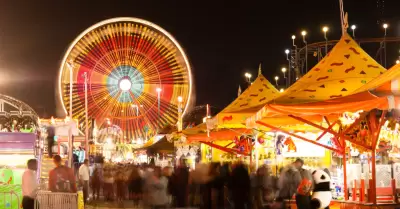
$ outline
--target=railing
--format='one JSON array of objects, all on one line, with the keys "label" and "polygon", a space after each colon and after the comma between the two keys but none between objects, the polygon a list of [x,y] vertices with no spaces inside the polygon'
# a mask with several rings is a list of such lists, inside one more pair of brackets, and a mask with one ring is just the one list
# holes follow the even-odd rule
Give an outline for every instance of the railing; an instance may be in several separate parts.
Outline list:
[{"label": "railing", "polygon": [[21,204],[20,199],[20,198],[16,192],[12,191],[0,191],[0,209],[19,209]]},{"label": "railing", "polygon": [[35,201],[35,209],[78,209],[78,194],[76,193],[64,193],[54,192],[44,191],[40,191],[37,195],[37,197]]}]

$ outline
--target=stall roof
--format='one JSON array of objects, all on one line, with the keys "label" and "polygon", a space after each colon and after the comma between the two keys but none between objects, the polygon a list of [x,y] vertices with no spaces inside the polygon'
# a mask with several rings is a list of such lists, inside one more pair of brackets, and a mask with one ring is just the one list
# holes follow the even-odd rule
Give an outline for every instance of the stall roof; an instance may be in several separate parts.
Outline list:
[{"label": "stall roof", "polygon": [[305,75],[302,77],[285,91],[280,97],[274,100],[274,103],[280,104],[297,103],[306,103],[310,102],[321,101],[338,98],[353,94],[355,90],[366,84],[387,70],[381,66],[372,58],[346,33],[342,37],[325,58],[324,58]]},{"label": "stall roof", "polygon": [[396,105],[400,104],[400,97],[387,96],[379,97],[374,95],[367,91],[335,99],[318,102],[303,104],[268,104],[253,116],[247,120],[247,125],[251,127],[256,122],[263,122],[272,125],[281,125],[298,124],[299,122],[288,116],[291,115],[299,116],[305,119],[313,121],[317,120],[322,121],[324,116],[332,117],[331,119],[339,117],[342,113],[346,112],[369,111],[373,109],[387,110],[396,107]]},{"label": "stall roof", "polygon": [[377,95],[400,95],[400,64],[397,64],[392,67],[384,73],[369,82],[365,85],[355,91],[357,92],[370,91]]}]

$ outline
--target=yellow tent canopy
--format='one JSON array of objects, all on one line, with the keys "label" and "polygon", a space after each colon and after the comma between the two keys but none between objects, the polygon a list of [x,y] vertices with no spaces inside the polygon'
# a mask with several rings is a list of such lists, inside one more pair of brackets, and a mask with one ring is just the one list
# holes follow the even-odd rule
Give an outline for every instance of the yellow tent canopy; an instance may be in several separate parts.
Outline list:
[{"label": "yellow tent canopy", "polygon": [[368,83],[357,90],[356,89],[356,93],[362,92],[365,91],[370,91],[377,95],[400,95],[400,64],[397,64],[384,73],[372,80]]},{"label": "yellow tent canopy", "polygon": [[[224,129],[236,129],[236,131],[223,130],[225,135],[237,135],[246,128],[245,123],[247,118],[253,115],[266,104],[275,98],[279,96],[280,92],[260,73],[254,82],[240,95],[229,105],[219,113],[212,119],[213,123],[219,130]],[[188,140],[191,141],[191,137],[197,141],[201,138],[207,139],[207,134],[205,134],[207,130],[207,125],[204,123],[189,129],[183,130],[183,134],[187,136]],[[217,138],[221,138],[218,134]]]},{"label": "yellow tent canopy", "polygon": [[386,71],[386,70],[373,59],[346,33],[328,54],[325,58],[324,58],[307,73],[289,88],[278,98],[273,102],[278,104],[299,103],[305,103],[328,100],[343,97],[351,94],[362,86],[366,84]]},{"label": "yellow tent canopy", "polygon": [[281,93],[261,74],[259,74],[255,81],[236,99],[219,113],[215,117],[218,126],[224,126],[234,128],[241,128],[245,123],[246,119],[252,115],[273,99],[278,97]]}]

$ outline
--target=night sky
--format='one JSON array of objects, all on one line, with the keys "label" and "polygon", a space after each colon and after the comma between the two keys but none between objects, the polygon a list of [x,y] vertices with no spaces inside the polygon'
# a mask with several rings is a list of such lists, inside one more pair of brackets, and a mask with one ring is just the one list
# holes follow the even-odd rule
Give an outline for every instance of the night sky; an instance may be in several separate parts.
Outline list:
[{"label": "night sky", "polygon": [[[238,84],[244,85],[244,72],[250,72],[256,76],[259,63],[263,64],[263,72],[270,80],[279,73],[281,67],[286,64],[284,50],[291,46],[291,35],[295,34],[300,38],[300,31],[304,29],[308,31],[308,42],[323,41],[322,26],[327,25],[330,29],[328,35],[329,39],[339,39],[340,32],[339,0],[286,0],[272,1],[268,0],[252,1],[197,1],[191,0],[181,1],[165,0],[153,1],[147,0],[137,1],[133,0],[127,1],[117,0],[104,2],[100,1],[44,1],[2,0],[0,4],[0,93],[12,96],[25,102],[34,108],[41,117],[49,117],[56,114],[56,81],[61,58],[69,44],[85,29],[98,22],[109,18],[126,16],[142,18],[158,24],[172,34],[185,49],[192,64],[196,91],[196,103],[200,105],[208,103],[219,108],[226,106],[237,96]],[[344,6],[349,15],[349,24],[357,24],[356,37],[378,37],[383,35],[382,26],[376,22],[385,20],[390,25],[388,36],[399,35],[399,0],[385,0],[384,7],[378,5],[382,0],[344,0]],[[398,56],[396,49],[392,49],[392,57]],[[298,38],[298,45],[302,44]],[[395,62],[388,59],[388,63]]]}]

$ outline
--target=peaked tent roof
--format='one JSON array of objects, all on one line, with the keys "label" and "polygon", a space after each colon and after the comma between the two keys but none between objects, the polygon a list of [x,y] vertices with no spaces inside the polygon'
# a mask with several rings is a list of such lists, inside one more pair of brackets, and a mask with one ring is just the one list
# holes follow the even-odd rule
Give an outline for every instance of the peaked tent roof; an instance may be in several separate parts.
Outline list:
[{"label": "peaked tent roof", "polygon": [[262,74],[259,74],[255,81],[238,97],[230,104],[214,117],[217,121],[217,125],[230,124],[245,124],[245,120],[259,110],[266,104],[281,94]]},{"label": "peaked tent roof", "polygon": [[365,91],[371,91],[375,94],[380,95],[400,95],[400,64],[397,64],[390,68],[389,70],[372,80],[368,83],[355,91],[357,93]]},{"label": "peaked tent roof", "polygon": [[291,86],[278,98],[274,102],[279,104],[292,103],[304,103],[328,100],[343,97],[351,94],[359,88],[386,71],[386,70],[372,58],[346,33],[328,54],[325,58],[324,58],[307,73]]},{"label": "peaked tent roof", "polygon": [[[213,118],[213,123],[221,128],[246,128],[245,123],[247,118],[253,115],[265,105],[273,99],[279,96],[280,92],[261,74],[259,74],[255,81],[240,95],[236,99]],[[208,137],[205,133],[207,127],[204,123],[189,129],[183,130],[183,133],[188,136],[190,142],[190,137],[197,137],[196,139],[200,137]],[[233,131],[225,130],[225,135],[238,135],[237,131]]]}]

